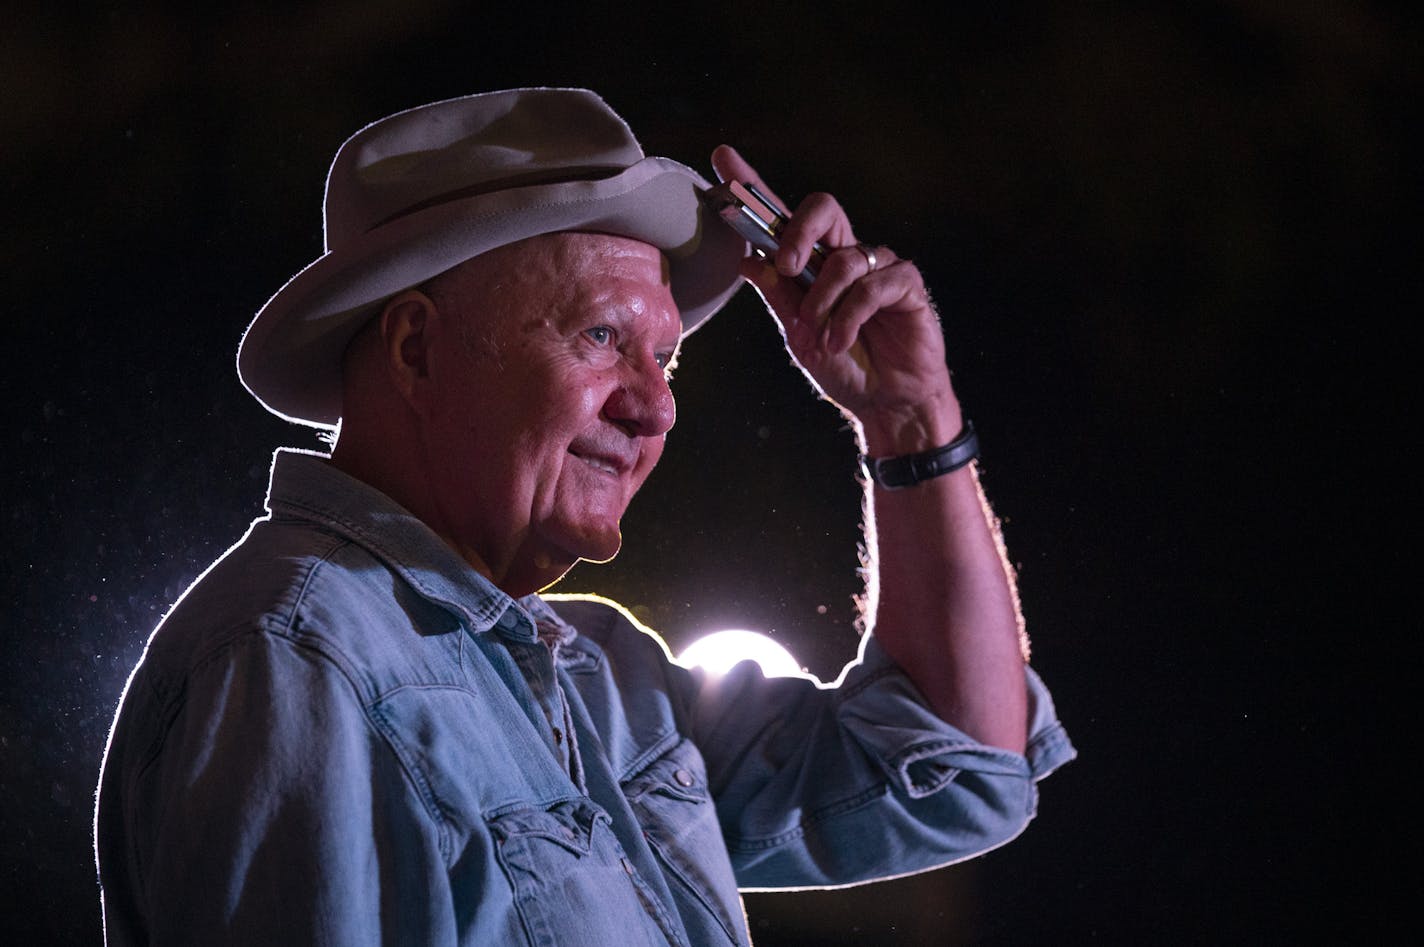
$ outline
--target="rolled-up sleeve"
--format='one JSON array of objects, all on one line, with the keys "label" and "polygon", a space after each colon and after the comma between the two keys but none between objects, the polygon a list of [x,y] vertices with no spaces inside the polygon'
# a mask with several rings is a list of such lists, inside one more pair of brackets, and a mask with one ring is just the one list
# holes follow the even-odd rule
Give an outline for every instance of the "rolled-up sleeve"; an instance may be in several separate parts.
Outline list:
[{"label": "rolled-up sleeve", "polygon": [[1031,715],[1025,755],[982,744],[936,716],[904,673],[871,638],[836,688],[825,688],[806,678],[765,678],[748,662],[720,678],[700,677],[694,717],[739,886],[745,888],[830,887],[924,871],[980,854],[1018,836],[1037,812],[1037,782],[1074,757],[1074,748],[1057,718],[1050,695],[1037,674],[1025,667]]},{"label": "rolled-up sleeve", "polygon": [[935,715],[905,674],[886,656],[873,638],[867,642],[863,659],[841,688],[839,718],[866,751],[876,758],[893,784],[911,798],[921,798],[942,790],[963,769],[1030,778],[1036,782],[1073,758],[1075,752],[1065,730],[1057,718],[1050,694],[1037,673],[1025,666],[1030,718],[1026,757],[977,742]]}]

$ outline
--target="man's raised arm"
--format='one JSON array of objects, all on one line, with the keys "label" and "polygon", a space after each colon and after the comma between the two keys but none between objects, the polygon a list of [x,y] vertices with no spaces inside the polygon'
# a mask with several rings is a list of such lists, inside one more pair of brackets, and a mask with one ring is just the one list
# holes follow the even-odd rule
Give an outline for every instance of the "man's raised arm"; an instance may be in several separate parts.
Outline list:
[{"label": "man's raised arm", "polygon": [[[972,461],[898,490],[870,485],[866,542],[869,559],[867,607],[875,636],[888,655],[900,665],[943,719],[981,742],[1023,753],[1027,735],[1027,698],[1022,627],[1012,573]],[[784,230],[774,268],[752,258],[744,262],[744,275],[755,285],[782,326],[790,353],[822,392],[857,424],[866,456],[875,459],[907,458],[954,444],[948,467],[972,448],[947,366],[941,326],[917,268],[884,247],[859,244],[843,208],[828,194],[812,194],[796,208]],[[752,183],[764,195],[772,192],[735,150],[723,145],[712,154],[718,177]],[[791,278],[805,267],[817,243],[825,250],[815,282],[805,291]],[[923,460],[898,465],[914,479],[929,471]]]}]

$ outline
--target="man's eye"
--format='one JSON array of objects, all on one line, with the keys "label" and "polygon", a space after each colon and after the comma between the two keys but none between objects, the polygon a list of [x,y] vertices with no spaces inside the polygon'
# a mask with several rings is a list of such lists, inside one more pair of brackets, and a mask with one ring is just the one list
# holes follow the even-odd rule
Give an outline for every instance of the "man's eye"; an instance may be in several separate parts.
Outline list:
[{"label": "man's eye", "polygon": [[586,330],[585,334],[595,343],[601,346],[611,344],[614,338],[614,334],[612,329],[606,326],[596,326]]}]

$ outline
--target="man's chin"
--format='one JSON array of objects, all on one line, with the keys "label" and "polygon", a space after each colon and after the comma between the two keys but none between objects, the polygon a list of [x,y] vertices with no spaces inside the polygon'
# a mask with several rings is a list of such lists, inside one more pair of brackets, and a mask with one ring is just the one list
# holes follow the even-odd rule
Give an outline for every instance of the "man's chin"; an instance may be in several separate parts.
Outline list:
[{"label": "man's chin", "polygon": [[558,537],[547,554],[542,554],[535,559],[545,568],[556,568],[562,564],[565,571],[578,561],[602,563],[612,560],[620,552],[622,540],[621,533],[616,523],[612,528],[584,531],[571,536]]},{"label": "man's chin", "polygon": [[605,563],[613,560],[621,549],[621,532],[615,529],[611,538],[597,543],[590,543],[586,549],[579,554],[579,560],[595,563]]}]

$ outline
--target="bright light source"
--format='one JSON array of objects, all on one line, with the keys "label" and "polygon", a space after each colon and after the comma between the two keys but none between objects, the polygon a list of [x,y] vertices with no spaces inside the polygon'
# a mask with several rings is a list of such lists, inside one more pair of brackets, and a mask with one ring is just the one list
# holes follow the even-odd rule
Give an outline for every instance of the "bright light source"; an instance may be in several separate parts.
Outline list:
[{"label": "bright light source", "polygon": [[764,674],[769,677],[799,675],[804,673],[792,654],[782,646],[767,636],[751,631],[732,629],[714,633],[697,640],[680,653],[678,662],[689,667],[701,667],[713,674],[723,674],[740,661],[753,660],[760,665]]}]

